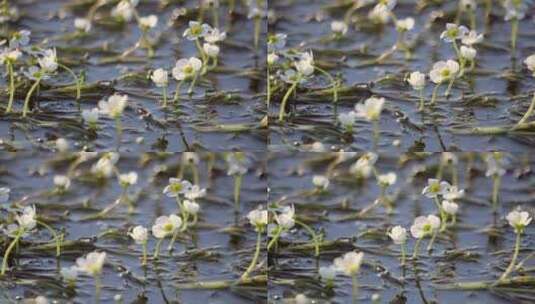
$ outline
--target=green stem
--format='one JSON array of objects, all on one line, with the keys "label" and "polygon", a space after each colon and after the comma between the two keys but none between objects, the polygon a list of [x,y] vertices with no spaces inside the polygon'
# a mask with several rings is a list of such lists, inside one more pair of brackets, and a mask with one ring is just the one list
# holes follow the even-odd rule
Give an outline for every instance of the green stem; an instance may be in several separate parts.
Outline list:
[{"label": "green stem", "polygon": [[352,276],[352,299],[353,303],[357,303],[358,289],[358,283],[357,276],[356,274]]},{"label": "green stem", "polygon": [[98,274],[94,276],[95,286],[95,303],[100,303],[101,287],[101,279],[99,274]]},{"label": "green stem", "polygon": [[268,66],[266,70],[267,72],[267,98],[266,105],[267,103],[267,108],[269,108],[271,96],[271,82],[269,68]]},{"label": "green stem", "polygon": [[319,256],[320,252],[319,245],[320,247],[320,242],[318,237],[317,235],[311,227],[304,223],[298,220],[295,220],[295,223],[303,227],[311,236],[313,240],[315,249],[315,256]]},{"label": "green stem", "polygon": [[442,83],[440,82],[437,84],[436,84],[435,88],[433,90],[431,99],[430,104],[433,105],[435,104],[437,93],[439,88]]},{"label": "green stem", "polygon": [[512,55],[515,55],[516,51],[516,45],[518,30],[518,22],[519,22],[517,18],[513,18],[511,22],[511,43]]},{"label": "green stem", "polygon": [[433,248],[434,242],[438,233],[438,231],[436,228],[433,232],[431,239],[427,247],[427,251],[430,252],[432,249]]},{"label": "green stem", "polygon": [[164,86],[163,89],[163,107],[166,108],[167,108],[167,86]]},{"label": "green stem", "polygon": [[377,150],[380,134],[379,124],[379,120],[378,119],[372,121],[373,127],[373,142],[374,150]]},{"label": "green stem", "polygon": [[423,238],[421,237],[419,238],[418,238],[416,242],[414,247],[413,252],[412,258],[415,259],[417,258],[420,244]]},{"label": "green stem", "polygon": [[261,18],[257,17],[254,21],[254,45],[255,49],[257,49],[259,44],[260,30],[261,22]]},{"label": "green stem", "polygon": [[420,98],[420,102],[419,106],[418,111],[423,111],[424,109],[425,104],[424,95],[424,90],[422,89],[420,90],[419,91]]},{"label": "green stem", "polygon": [[501,182],[501,177],[498,175],[494,175],[493,178],[493,186],[492,199],[492,203],[493,211],[496,212],[498,204],[499,190]]},{"label": "green stem", "polygon": [[8,247],[4,254],[0,276],[3,276],[5,273],[7,269],[7,264],[9,256],[11,252],[15,246],[18,242],[20,238],[23,235],[24,231],[25,230],[19,227],[19,229],[15,237]]},{"label": "green stem", "polygon": [[239,174],[235,176],[234,181],[234,201],[236,210],[239,210],[240,202],[240,197],[241,187],[243,176]]},{"label": "green stem", "polygon": [[403,267],[405,265],[406,257],[406,244],[404,243],[400,245],[401,249],[401,266]]},{"label": "green stem", "polygon": [[528,109],[521,119],[518,122],[515,126],[515,127],[521,125],[526,122],[529,117],[530,117],[533,112],[535,108],[535,93],[532,99],[531,103]]},{"label": "green stem", "polygon": [[298,75],[296,80],[293,82],[291,86],[288,90],[284,96],[280,106],[279,115],[279,122],[281,122],[284,120],[286,104],[287,104],[287,101],[292,92],[296,89],[297,85],[300,80],[301,76],[299,75]]},{"label": "green stem", "polygon": [[25,117],[27,116],[27,112],[29,111],[29,103],[31,96],[38,86],[41,80],[41,77],[38,77],[35,81],[33,85],[31,87],[26,96],[23,109],[23,113],[22,116]]},{"label": "green stem", "polygon": [[175,102],[179,100],[181,86],[183,85],[184,80],[180,80],[177,84],[176,86],[175,93],[173,101]]},{"label": "green stem", "polygon": [[6,113],[10,113],[12,110],[14,95],[15,88],[14,85],[14,77],[13,64],[9,61],[7,61],[7,65],[9,77],[9,99],[8,104],[6,109]]},{"label": "green stem", "polygon": [[331,75],[331,74],[324,70],[316,66],[314,66],[314,68],[324,75],[330,80],[333,91],[333,100],[336,104],[338,100],[338,85],[335,79]]},{"label": "green stem", "polygon": [[515,267],[516,261],[518,257],[520,247],[521,239],[521,233],[517,233],[516,238],[514,251],[512,259],[509,265],[498,281],[497,283],[500,283],[507,279],[507,278],[514,269]]},{"label": "green stem", "polygon": [[193,89],[195,85],[198,78],[199,73],[197,72],[196,72],[192,81],[188,89],[188,94],[192,95]]},{"label": "green stem", "polygon": [[147,263],[147,242],[146,242],[142,244],[143,255],[142,260],[142,266],[145,266]]},{"label": "green stem", "polygon": [[267,246],[267,250],[269,251],[274,244],[276,244],[283,230],[280,226],[277,226],[277,229],[275,233],[269,242]]},{"label": "green stem", "polygon": [[155,251],[153,255],[154,260],[155,259],[158,259],[160,251],[160,248],[162,243],[164,239],[165,238],[162,238],[158,240],[156,244]]},{"label": "green stem", "polygon": [[61,254],[61,245],[62,237],[56,233],[56,232],[52,227],[45,223],[41,221],[37,221],[38,224],[46,228],[53,236],[56,242],[56,255],[58,258]]},{"label": "green stem", "polygon": [[252,260],[249,266],[246,271],[242,274],[240,280],[244,280],[248,278],[250,273],[253,271],[259,257],[261,244],[262,234],[262,230],[259,230],[257,234],[257,239],[255,252]]},{"label": "green stem", "polygon": [[76,100],[79,100],[81,96],[81,84],[80,80],[72,70],[68,67],[62,64],[59,64],[58,62],[58,66],[62,68],[72,75],[73,79],[74,78],[76,85],[76,90],[77,88],[76,95]]}]

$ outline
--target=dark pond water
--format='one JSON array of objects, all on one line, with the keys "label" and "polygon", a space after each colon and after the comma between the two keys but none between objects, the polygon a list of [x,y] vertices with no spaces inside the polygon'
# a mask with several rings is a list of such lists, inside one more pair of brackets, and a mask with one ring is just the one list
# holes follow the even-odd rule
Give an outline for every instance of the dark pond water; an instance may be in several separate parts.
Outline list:
[{"label": "dark pond water", "polygon": [[[34,1],[9,1],[16,4],[21,14],[18,22],[10,22],[3,27],[3,37],[10,31],[26,29],[31,31],[31,43],[44,47],[57,47],[59,61],[69,66],[77,73],[85,73],[87,89],[83,90],[80,101],[81,109],[91,109],[97,106],[98,101],[116,93],[129,95],[129,104],[122,118],[123,133],[121,140],[121,151],[184,151],[196,149],[204,149],[212,151],[226,151],[234,149],[246,149],[250,151],[264,151],[267,133],[260,123],[265,113],[265,104],[262,97],[265,91],[263,67],[265,63],[265,48],[253,48],[254,21],[247,18],[248,9],[239,3],[231,19],[225,4],[219,10],[220,29],[227,32],[227,39],[220,44],[219,70],[210,72],[201,79],[192,96],[188,97],[185,84],[179,104],[169,104],[167,111],[161,107],[162,89],[156,87],[148,77],[150,71],[159,68],[172,69],[178,59],[198,56],[194,43],[181,37],[189,21],[199,19],[198,1],[168,1],[165,6],[158,1],[141,1],[137,9],[141,16],[152,14],[158,15],[158,24],[150,33],[150,39],[156,40],[154,58],[147,59],[145,50],[137,50],[123,60],[117,60],[118,56],[138,42],[141,34],[135,20],[119,28],[110,21],[109,15],[113,5],[106,5],[97,10],[92,30],[85,37],[74,39],[64,39],[74,33],[74,18],[86,16],[89,8],[95,1],[76,0],[70,1],[64,0]],[[67,138],[78,151],[85,146],[90,150],[105,151],[117,148],[117,136],[115,130],[115,122],[102,115],[99,122],[100,129],[96,138],[81,122],[74,94],[60,92],[63,86],[73,84],[69,74],[62,72],[44,83],[33,103],[36,108],[29,121],[21,119],[18,113],[0,119],[0,138],[4,149],[50,148],[50,142],[59,137]],[[20,112],[27,89],[17,93],[15,100],[16,110]],[[266,26],[260,26],[260,41],[265,40]],[[175,82],[171,77],[169,84],[169,94],[174,94]],[[210,11],[205,11],[205,21],[212,24]],[[138,138],[144,138],[140,144]]]},{"label": "dark pond water", "polygon": [[[0,281],[0,303],[10,303],[17,297],[32,297],[43,295],[62,303],[94,303],[94,286],[92,277],[79,276],[74,290],[67,287],[58,272],[61,267],[70,267],[77,258],[94,250],[105,251],[108,255],[102,276],[103,288],[101,303],[115,303],[114,296],[121,295],[125,303],[262,303],[266,296],[265,283],[219,289],[180,289],[177,284],[196,282],[219,281],[235,282],[251,261],[256,241],[256,234],[245,217],[249,211],[265,203],[267,184],[265,173],[265,156],[261,154],[248,154],[249,170],[243,178],[239,211],[235,212],[233,195],[234,179],[226,174],[227,166],[222,154],[200,154],[201,161],[198,167],[201,187],[207,188],[207,196],[199,201],[201,208],[198,224],[176,242],[174,254],[169,256],[167,249],[169,238],[163,243],[161,257],[157,263],[150,261],[146,270],[140,265],[141,249],[127,235],[128,229],[136,225],[151,227],[157,217],[174,213],[177,209],[175,200],[161,193],[169,178],[177,176],[181,162],[181,154],[142,154],[138,155],[122,154],[116,166],[120,173],[135,171],[139,174],[138,183],[129,190],[136,206],[134,214],[129,214],[125,205],[121,205],[100,219],[84,220],[115,201],[122,191],[115,177],[102,184],[95,184],[87,173],[96,159],[82,163],[71,171],[71,187],[65,195],[50,194],[54,175],[66,174],[75,161],[74,155],[26,154],[1,154],[0,159],[0,186],[11,188],[11,202],[25,206],[35,204],[41,219],[46,220],[54,229],[65,231],[65,240],[77,242],[65,248],[60,258],[55,259],[53,252],[33,249],[50,239],[50,235],[43,228],[25,239],[15,260],[17,266]],[[153,252],[156,239],[150,236],[148,246],[149,252]],[[183,178],[193,180],[191,170],[184,169]],[[215,161],[212,170],[208,171],[208,164],[213,157]],[[265,260],[265,251],[261,251],[259,262]],[[255,271],[253,275],[262,275],[262,266],[259,271]],[[2,213],[3,223],[6,215],[4,204]]]},{"label": "dark pond water", "polygon": [[[339,163],[335,154],[300,153],[272,154],[268,162],[270,170],[270,202],[285,205],[294,204],[297,217],[324,235],[325,242],[338,241],[333,245],[323,248],[318,259],[314,257],[313,247],[297,249],[299,245],[310,243],[308,234],[302,229],[294,229],[284,238],[278,253],[269,252],[269,303],[284,303],[301,292],[318,303],[351,303],[351,277],[337,276],[334,289],[330,290],[318,278],[318,267],[332,265],[333,259],[353,250],[365,252],[364,263],[358,276],[360,286],[357,303],[371,303],[372,294],[380,295],[379,303],[534,303],[533,293],[529,287],[498,288],[488,291],[439,290],[440,285],[454,282],[491,281],[497,279],[510,260],[516,236],[503,217],[518,205],[533,213],[534,201],[534,179],[532,171],[535,159],[527,155],[509,155],[500,193],[498,213],[494,217],[490,203],[492,181],[485,177],[486,166],[480,154],[458,153],[459,163],[456,170],[460,187],[466,190],[465,198],[459,201],[458,225],[438,238],[431,256],[426,251],[427,241],[423,242],[417,277],[412,263],[407,264],[404,285],[397,282],[403,275],[398,258],[400,251],[384,233],[391,227],[399,224],[408,229],[416,216],[436,213],[435,203],[420,194],[428,179],[436,176],[439,154],[423,155],[380,156],[376,167],[379,173],[397,172],[397,182],[388,191],[394,202],[395,212],[389,216],[381,205],[360,219],[345,220],[371,204],[378,197],[379,189],[373,177],[358,184],[348,170],[355,161],[355,156]],[[528,259],[535,247],[535,231],[532,224],[523,235],[519,260],[527,258],[524,275],[533,275],[533,260]],[[330,175],[330,185],[326,194],[311,195],[313,175]],[[445,168],[443,179],[452,182],[450,170]],[[411,254],[414,240],[409,236],[407,253]]]},{"label": "dark pond water", "polygon": [[[419,96],[404,80],[407,74],[416,70],[427,74],[435,62],[455,57],[452,46],[439,38],[447,22],[455,22],[457,1],[439,2],[435,5],[428,1],[423,9],[417,9],[425,2],[399,1],[394,10],[398,19],[413,17],[416,25],[405,37],[414,44],[411,60],[405,60],[403,51],[398,51],[382,63],[369,63],[396,44],[397,33],[391,22],[382,29],[374,29],[365,19],[373,4],[354,11],[354,21],[344,39],[333,41],[330,25],[333,20],[343,20],[350,7],[350,1],[296,0],[271,1],[270,9],[274,15],[268,26],[270,33],[284,33],[288,35],[287,47],[313,52],[316,64],[343,80],[343,87],[350,88],[340,95],[338,106],[334,110],[332,94],[318,94],[319,89],[329,86],[328,80],[319,73],[290,99],[288,110],[292,114],[282,124],[276,119],[284,92],[274,93],[270,109],[270,138],[271,150],[284,151],[298,149],[307,151],[306,144],[321,142],[327,147],[349,151],[366,151],[374,148],[371,124],[358,118],[352,135],[344,135],[334,119],[334,112],[341,113],[350,111],[358,103],[373,95],[386,98],[386,104],[379,123],[381,131],[379,145],[380,151],[487,151],[491,150],[524,151],[533,145],[533,131],[496,135],[473,135],[461,134],[474,127],[510,125],[516,123],[529,106],[534,80],[522,61],[534,51],[533,36],[534,24],[531,12],[520,22],[516,56],[512,57],[510,51],[511,23],[503,21],[504,10],[498,2],[494,3],[489,25],[485,25],[484,4],[477,2],[476,31],[485,35],[483,43],[477,45],[476,69],[455,84],[448,100],[440,94],[435,108],[427,107],[423,113],[417,111]],[[425,90],[426,101],[429,102],[434,85],[428,81]],[[465,14],[460,23],[468,26],[469,22]],[[446,90],[444,84],[439,92]]]}]

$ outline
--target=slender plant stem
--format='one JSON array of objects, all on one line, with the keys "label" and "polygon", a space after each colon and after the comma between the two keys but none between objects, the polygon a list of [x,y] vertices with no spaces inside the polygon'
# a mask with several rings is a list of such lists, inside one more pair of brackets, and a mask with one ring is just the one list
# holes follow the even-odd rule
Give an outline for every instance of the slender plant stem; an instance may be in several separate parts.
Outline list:
[{"label": "slender plant stem", "polygon": [[145,241],[142,245],[143,256],[142,257],[142,266],[145,266],[147,263],[147,242]]},{"label": "slender plant stem", "polygon": [[356,274],[352,276],[352,299],[353,303],[357,303],[358,291],[358,281],[357,276]]},{"label": "slender plant stem", "polygon": [[284,120],[285,112],[286,105],[290,95],[296,89],[297,85],[300,80],[300,76],[297,76],[297,78],[292,84],[284,96],[280,106],[279,115],[279,121],[281,122]]},{"label": "slender plant stem", "polygon": [[415,259],[417,258],[420,244],[423,238],[421,237],[417,239],[415,245],[413,249],[413,253],[412,258]]},{"label": "slender plant stem", "polygon": [[7,264],[9,257],[10,254],[13,249],[18,242],[20,238],[23,235],[24,231],[25,230],[19,227],[19,229],[16,234],[15,237],[6,250],[4,254],[2,265],[2,267],[0,275],[3,276],[5,273],[7,269]]},{"label": "slender plant stem", "polygon": [[516,238],[514,251],[512,259],[509,265],[498,281],[497,283],[503,282],[503,281],[507,279],[507,278],[514,269],[515,267],[519,252],[521,240],[521,233],[519,232],[517,233],[516,234]]},{"label": "slender plant stem", "polygon": [[180,91],[181,87],[183,84],[184,80],[180,80],[177,84],[175,89],[175,93],[173,101],[175,102],[179,100],[180,95]]},{"label": "slender plant stem", "polygon": [[494,175],[493,178],[493,185],[492,200],[492,204],[493,212],[496,212],[497,210],[498,204],[499,192],[501,181],[501,176],[499,175]]},{"label": "slender plant stem", "polygon": [[535,108],[535,93],[532,99],[531,103],[528,109],[521,119],[518,122],[515,126],[515,127],[520,125],[524,124],[531,115],[533,112]]},{"label": "slender plant stem", "polygon": [[166,108],[167,108],[167,86],[164,86],[163,89],[163,107]]},{"label": "slender plant stem", "polygon": [[437,93],[439,88],[442,83],[440,82],[437,84],[436,84],[435,88],[433,90],[431,99],[430,104],[433,105],[435,104],[436,100]]},{"label": "slender plant stem", "polygon": [[27,116],[27,112],[29,111],[29,103],[31,96],[36,89],[38,87],[41,80],[41,77],[38,77],[35,81],[33,85],[31,87],[26,96],[23,108],[23,112],[22,116],[25,117]]},{"label": "slender plant stem", "polygon": [[6,109],[6,113],[10,113],[12,110],[14,95],[15,88],[14,85],[14,77],[13,64],[9,61],[7,61],[7,66],[9,77],[9,97],[8,104]]},{"label": "slender plant stem", "polygon": [[159,258],[160,248],[162,243],[164,239],[165,238],[160,238],[157,242],[156,244],[155,251],[153,255],[154,260]]},{"label": "slender plant stem", "polygon": [[276,244],[283,230],[280,226],[277,226],[277,229],[275,233],[272,237],[267,246],[267,250],[269,251],[274,244]]},{"label": "slender plant stem", "polygon": [[257,234],[257,239],[255,252],[252,260],[249,266],[246,270],[242,275],[240,280],[244,280],[248,278],[250,273],[253,271],[259,257],[261,244],[262,234],[263,230],[259,230]]},{"label": "slender plant stem", "polygon": [[427,247],[427,251],[430,252],[432,250],[434,243],[435,240],[437,235],[438,235],[438,230],[436,229],[434,229],[432,236],[429,243]]},{"label": "slender plant stem", "polygon": [[80,80],[77,76],[73,71],[73,70],[66,66],[58,63],[58,66],[62,68],[72,75],[73,79],[74,78],[76,85],[76,100],[79,100],[81,96],[81,84]]},{"label": "slender plant stem", "polygon": [[239,210],[240,202],[240,198],[241,186],[243,178],[244,177],[240,174],[236,174],[234,180],[234,201],[236,210]]},{"label": "slender plant stem", "polygon": [[518,24],[519,22],[517,18],[513,18],[511,22],[511,45],[512,55],[514,56],[516,52],[516,46],[518,31]]},{"label": "slender plant stem", "polygon": [[53,236],[55,240],[56,244],[56,255],[58,258],[61,254],[61,247],[62,237],[56,233],[56,232],[52,227],[45,223],[41,221],[37,221],[38,224],[46,228]]},{"label": "slender plant stem", "polygon": [[406,257],[406,244],[404,243],[400,245],[401,249],[401,266],[403,267],[405,265]]},{"label": "slender plant stem", "polygon": [[95,286],[95,302],[96,304],[100,303],[101,289],[101,279],[99,274],[97,274],[94,276]]},{"label": "slender plant stem", "polygon": [[313,67],[318,71],[323,74],[330,80],[333,91],[333,99],[334,103],[337,103],[338,99],[338,84],[337,82],[331,74],[324,70],[316,66]]},{"label": "slender plant stem", "polygon": [[311,227],[304,223],[298,220],[295,220],[295,223],[303,227],[311,236],[314,243],[315,249],[315,256],[319,256],[320,252],[319,245],[320,247],[320,242],[317,235]]},{"label": "slender plant stem", "polygon": [[424,91],[425,90],[421,89],[419,91],[420,102],[419,106],[418,111],[420,111],[420,112],[424,110],[425,103],[424,96]]}]

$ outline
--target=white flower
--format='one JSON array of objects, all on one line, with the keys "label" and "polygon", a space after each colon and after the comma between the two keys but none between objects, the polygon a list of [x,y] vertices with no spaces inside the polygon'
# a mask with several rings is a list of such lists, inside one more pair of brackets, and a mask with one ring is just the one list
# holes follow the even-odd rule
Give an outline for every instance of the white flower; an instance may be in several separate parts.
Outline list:
[{"label": "white flower", "polygon": [[171,235],[181,227],[182,223],[182,219],[174,214],[169,215],[171,216],[161,216],[156,219],[155,223],[152,227],[152,234],[157,238],[164,238]]},{"label": "white flower", "polygon": [[509,223],[509,225],[515,229],[515,233],[523,233],[525,227],[532,221],[532,217],[530,216],[528,212],[524,211],[516,210],[512,210],[506,217]]},{"label": "white flower", "polygon": [[527,67],[533,74],[534,77],[535,75],[535,54],[528,56],[524,61],[524,63]]},{"label": "white flower", "polygon": [[455,215],[457,212],[459,207],[458,204],[455,203],[447,200],[443,200],[441,205],[444,212],[445,212],[450,215]]},{"label": "white flower", "polygon": [[287,35],[282,33],[278,33],[274,35],[269,35],[268,39],[267,40],[268,51],[271,52],[279,50],[281,50],[285,47],[287,38]]},{"label": "white flower", "polygon": [[189,181],[176,178],[170,178],[169,180],[169,184],[164,188],[163,193],[169,197],[176,197],[180,195],[181,194],[187,193],[192,187],[191,183]]},{"label": "white flower", "polygon": [[112,160],[106,157],[102,157],[91,168],[91,173],[97,176],[102,178],[106,178],[110,177],[113,173],[114,164]]},{"label": "white flower", "polygon": [[197,153],[193,152],[183,152],[182,154],[182,158],[185,163],[189,164],[198,165],[200,161],[199,155]]},{"label": "white flower", "polygon": [[418,71],[416,71],[411,73],[410,73],[409,77],[407,80],[414,90],[420,90],[424,89],[425,85],[426,75]]},{"label": "white flower", "polygon": [[127,0],[123,0],[117,4],[118,5],[114,7],[111,12],[111,15],[116,18],[119,18],[127,22],[131,20],[134,15],[134,8],[131,3]]},{"label": "white flower", "polygon": [[414,18],[410,17],[403,19],[396,20],[396,27],[398,31],[403,32],[409,31],[413,29],[415,22]]},{"label": "white flower", "polygon": [[452,42],[456,40],[461,39],[468,33],[468,29],[464,26],[458,26],[457,24],[451,23],[447,23],[446,26],[446,30],[441,33],[440,38],[444,40],[446,42]]},{"label": "white flower", "polygon": [[279,60],[279,56],[275,53],[269,53],[267,56],[267,61],[268,65],[272,65],[278,61]]},{"label": "white flower", "polygon": [[212,28],[207,24],[202,24],[196,21],[191,21],[190,20],[188,29],[184,30],[183,37],[185,37],[189,40],[195,40],[205,36],[206,35],[212,31]]},{"label": "white flower", "polygon": [[136,243],[140,245],[145,244],[148,240],[148,229],[140,225],[134,227],[131,232],[127,233]]},{"label": "white flower", "polygon": [[244,175],[248,170],[246,166],[247,162],[247,158],[243,152],[236,152],[234,153],[230,153],[226,155],[226,160],[228,164],[227,176],[228,175]]},{"label": "white flower", "polygon": [[359,177],[364,178],[368,178],[371,174],[373,170],[373,167],[376,162],[378,157],[377,154],[376,154],[372,152],[368,152],[359,158],[356,163],[351,166],[349,170],[352,174],[356,175]]},{"label": "white flower", "polygon": [[5,64],[8,62],[12,64],[18,60],[22,55],[22,53],[18,50],[14,50],[4,49],[0,54],[0,64]]},{"label": "white flower", "polygon": [[306,295],[302,294],[297,294],[294,300],[295,304],[310,304],[310,300],[308,299]]},{"label": "white flower", "polygon": [[333,265],[331,265],[327,267],[323,266],[319,268],[319,274],[322,280],[327,281],[333,281],[336,276],[336,267]]},{"label": "white flower", "polygon": [[78,268],[74,265],[68,268],[66,267],[62,267],[60,271],[61,276],[65,282],[75,282],[78,276]]},{"label": "white flower", "polygon": [[193,185],[186,190],[184,194],[185,197],[190,200],[196,200],[196,199],[204,197],[206,194],[206,189],[202,188],[201,188],[197,185]]},{"label": "white flower", "polygon": [[429,74],[431,81],[435,83],[435,84],[439,84],[445,81],[450,79],[456,75],[459,70],[459,64],[454,60],[448,60],[446,61],[439,61],[434,64],[432,69]]},{"label": "white flower", "polygon": [[69,178],[69,177],[62,175],[55,175],[53,181],[55,186],[62,191],[66,191],[70,186],[71,182]]},{"label": "white flower", "polygon": [[335,258],[333,263],[335,268],[340,271],[349,276],[355,276],[359,272],[362,262],[364,254],[363,252],[348,252],[341,257]]},{"label": "white flower", "polygon": [[193,215],[197,214],[200,208],[199,204],[196,203],[196,202],[188,200],[184,200],[183,202],[183,206],[186,212]]},{"label": "white flower", "polygon": [[69,142],[64,138],[61,137],[56,139],[55,144],[56,148],[58,151],[63,153],[68,151],[70,147],[69,146]]},{"label": "white flower", "polygon": [[220,52],[220,48],[217,45],[209,43],[204,43],[203,45],[203,49],[206,54],[210,57],[214,58],[218,56]]},{"label": "white flower", "polygon": [[377,176],[378,182],[381,187],[386,187],[394,185],[397,179],[397,177],[396,173],[392,172],[390,172],[385,174],[379,175]]},{"label": "white flower", "polygon": [[503,167],[502,160],[502,156],[499,152],[495,152],[495,153],[486,154],[487,169],[486,174],[487,177],[493,176],[500,176],[505,175],[506,171]]},{"label": "white flower", "polygon": [[429,235],[439,228],[441,224],[441,219],[434,215],[429,215],[427,216],[420,216],[415,219],[413,224],[410,228],[411,235],[415,238],[419,239]]},{"label": "white flower", "polygon": [[369,97],[371,98],[366,99],[364,103],[359,103],[355,105],[355,110],[357,118],[358,117],[364,118],[369,121],[375,121],[379,120],[385,101],[385,99],[383,98]]},{"label": "white flower", "polygon": [[181,59],[177,61],[175,66],[172,71],[173,77],[177,80],[185,80],[193,78],[197,72],[201,69],[202,65],[202,61],[195,57],[192,57],[188,59]]},{"label": "white flower", "polygon": [[380,24],[385,24],[388,22],[390,15],[390,11],[386,5],[382,4],[377,4],[368,14],[368,19],[370,19],[373,23]]},{"label": "white flower", "polygon": [[218,42],[222,41],[226,39],[226,32],[220,32],[218,28],[212,28],[208,30],[208,31],[204,36],[204,40],[210,44],[214,44]]},{"label": "white flower", "polygon": [[141,28],[145,30],[153,28],[157,25],[158,19],[159,18],[155,15],[148,15],[150,16],[140,17],[139,20],[139,24]]},{"label": "white flower", "polygon": [[308,76],[314,73],[314,63],[313,56],[312,52],[306,52],[301,54],[299,60],[294,63],[296,70],[301,74],[305,76]]},{"label": "white flower", "polygon": [[504,18],[505,20],[506,21],[514,19],[519,20],[523,19],[529,7],[528,6],[528,1],[506,0],[504,2],[503,0],[503,5],[506,11],[506,14]]},{"label": "white flower", "polygon": [[458,158],[456,154],[452,152],[442,152],[441,155],[441,161],[448,164],[457,164],[458,162]]},{"label": "white flower", "polygon": [[484,37],[483,34],[478,34],[476,31],[472,30],[466,34],[466,35],[461,38],[461,42],[466,45],[471,46],[478,43],[482,42]]},{"label": "white flower", "polygon": [[99,101],[98,105],[100,113],[108,115],[110,118],[115,119],[119,118],[122,114],[127,105],[128,99],[128,95],[121,95],[117,93],[107,98],[107,101],[103,100]]},{"label": "white flower", "polygon": [[106,259],[106,253],[104,252],[100,253],[100,252],[95,251],[88,254],[84,257],[81,257],[76,260],[77,267],[79,271],[84,272],[90,275],[95,276],[99,275],[102,271],[102,269]]},{"label": "white flower", "polygon": [[428,180],[428,185],[423,189],[422,194],[429,198],[433,198],[439,195],[443,195],[447,193],[448,189],[451,187],[449,183],[445,181],[441,181],[437,179],[433,179],[431,178],[429,179]]},{"label": "white flower", "polygon": [[0,190],[0,204],[6,203],[9,200],[11,189],[6,187],[1,187]]},{"label": "white flower", "polygon": [[333,21],[330,26],[331,26],[331,31],[336,34],[339,35],[344,35],[347,33],[348,29],[348,25],[343,21]]},{"label": "white flower", "polygon": [[74,26],[78,31],[85,32],[89,32],[91,29],[92,25],[89,19],[83,18],[75,18],[74,22]]},{"label": "white flower", "polygon": [[401,226],[397,226],[393,227],[388,233],[388,235],[396,245],[400,245],[405,243],[407,239],[407,230]]},{"label": "white flower", "polygon": [[58,66],[57,60],[56,49],[48,49],[43,52],[43,57],[38,58],[38,62],[42,70],[48,73],[51,73],[57,70]]},{"label": "white flower", "polygon": [[151,79],[155,84],[158,87],[166,87],[168,84],[168,73],[165,69],[161,68],[158,68],[152,72]]},{"label": "white flower", "polygon": [[251,225],[254,226],[256,231],[263,231],[264,227],[267,225],[268,221],[268,212],[267,210],[259,209],[254,209],[248,213],[247,218],[248,218]]},{"label": "white flower", "polygon": [[330,183],[329,179],[325,176],[320,175],[316,175],[314,176],[313,177],[312,182],[315,187],[322,190],[326,190],[329,186]]},{"label": "white flower", "polygon": [[25,299],[24,303],[39,304],[49,304],[49,303],[48,299],[44,296],[38,296],[32,299]]},{"label": "white flower", "polygon": [[81,115],[84,121],[91,125],[95,125],[98,121],[99,117],[99,109],[97,108],[92,108],[91,110],[85,109],[82,111]]},{"label": "white flower", "polygon": [[23,209],[22,213],[15,216],[15,220],[16,220],[20,228],[24,229],[26,231],[32,230],[36,226],[37,222],[36,217],[36,213],[35,206],[28,206]]},{"label": "white flower", "polygon": [[12,49],[16,49],[22,46],[24,46],[29,45],[31,32],[27,30],[22,30],[13,33],[9,41],[9,47]]},{"label": "white flower", "polygon": [[338,120],[342,126],[343,127],[348,130],[351,130],[355,122],[356,114],[354,111],[350,111],[345,113],[340,113],[338,116]]},{"label": "white flower", "polygon": [[462,57],[469,61],[473,61],[477,54],[477,53],[476,49],[463,45],[460,47],[460,51],[461,57]]},{"label": "white flower", "polygon": [[275,220],[280,227],[287,230],[287,229],[291,229],[295,224],[294,215],[295,217],[295,209],[293,205],[289,206],[284,207],[281,213],[275,216]]},{"label": "white flower", "polygon": [[445,192],[441,193],[444,198],[445,199],[451,201],[462,198],[464,195],[464,189],[458,189],[458,187],[456,186],[451,186],[446,188]]},{"label": "white flower", "polygon": [[128,187],[136,184],[138,179],[138,174],[135,172],[134,171],[124,174],[120,174],[118,178],[119,182],[122,187]]}]

